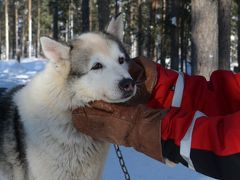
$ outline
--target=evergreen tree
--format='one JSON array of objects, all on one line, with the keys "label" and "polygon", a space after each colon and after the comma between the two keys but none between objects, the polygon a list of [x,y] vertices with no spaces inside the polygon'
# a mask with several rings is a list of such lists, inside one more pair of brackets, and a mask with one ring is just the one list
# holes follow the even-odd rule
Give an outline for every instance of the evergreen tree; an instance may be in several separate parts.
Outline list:
[{"label": "evergreen tree", "polygon": [[216,0],[208,1],[210,0],[192,0],[192,52],[193,74],[200,74],[209,77],[210,73],[218,68],[218,1]]},{"label": "evergreen tree", "polygon": [[230,68],[230,43],[231,25],[231,9],[232,1],[226,0],[219,0],[218,7],[218,14],[219,32],[219,69],[225,69],[229,70]]}]

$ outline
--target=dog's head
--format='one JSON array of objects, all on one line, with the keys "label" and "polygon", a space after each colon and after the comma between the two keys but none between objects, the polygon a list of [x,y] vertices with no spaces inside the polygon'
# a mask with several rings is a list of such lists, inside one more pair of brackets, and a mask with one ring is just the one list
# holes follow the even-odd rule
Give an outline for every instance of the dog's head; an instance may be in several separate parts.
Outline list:
[{"label": "dog's head", "polygon": [[[123,35],[123,24],[121,16],[114,18],[113,17],[109,25],[106,33],[84,33],[72,41],[70,46],[66,46],[51,39],[44,37],[41,38],[42,49],[46,57],[55,64],[62,63],[62,61],[68,61],[70,66],[66,80],[67,86],[72,97],[73,105],[77,105],[82,102],[86,103],[90,101],[98,100],[102,100],[113,103],[126,101],[134,95],[136,91],[136,86],[128,71],[128,65],[130,60],[129,56],[124,48],[122,43]],[[61,66],[55,66],[59,68]]]}]

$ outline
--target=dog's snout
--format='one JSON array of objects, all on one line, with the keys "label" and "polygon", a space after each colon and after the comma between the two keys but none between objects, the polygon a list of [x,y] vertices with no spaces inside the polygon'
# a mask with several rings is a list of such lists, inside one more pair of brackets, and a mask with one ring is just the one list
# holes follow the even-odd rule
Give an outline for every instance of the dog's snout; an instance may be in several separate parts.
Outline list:
[{"label": "dog's snout", "polygon": [[119,87],[122,91],[127,92],[132,92],[134,89],[135,84],[134,80],[133,80],[129,78],[124,78],[126,79],[122,79],[119,83]]}]

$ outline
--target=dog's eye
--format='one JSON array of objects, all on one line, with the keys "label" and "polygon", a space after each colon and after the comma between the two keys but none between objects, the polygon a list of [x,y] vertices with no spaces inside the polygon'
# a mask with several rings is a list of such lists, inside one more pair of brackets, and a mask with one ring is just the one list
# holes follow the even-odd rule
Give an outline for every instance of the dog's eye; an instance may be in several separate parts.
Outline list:
[{"label": "dog's eye", "polygon": [[103,68],[103,67],[101,63],[97,63],[90,69],[93,70],[97,70]]},{"label": "dog's eye", "polygon": [[119,57],[118,62],[120,63],[118,64],[123,64],[125,60],[124,57]]}]

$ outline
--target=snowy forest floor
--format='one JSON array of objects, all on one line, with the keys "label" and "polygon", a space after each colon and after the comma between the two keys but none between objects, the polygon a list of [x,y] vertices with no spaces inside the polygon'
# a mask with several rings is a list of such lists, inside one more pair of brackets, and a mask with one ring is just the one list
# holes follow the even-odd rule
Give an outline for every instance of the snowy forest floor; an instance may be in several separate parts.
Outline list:
[{"label": "snowy forest floor", "polygon": [[[132,180],[210,180],[211,178],[205,176],[195,172],[181,165],[177,165],[176,167],[169,167],[142,154],[135,151],[131,148],[127,148],[121,147],[124,156],[125,162],[127,166]],[[15,60],[5,61],[0,61],[0,88],[9,88],[13,87],[18,84],[24,84],[28,82],[35,73],[43,69],[47,61],[36,59],[23,59],[19,65]],[[103,176],[103,180],[123,180],[124,178],[123,174],[119,165],[118,160],[115,154],[113,146],[111,147],[105,167]]]}]

